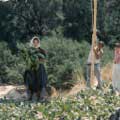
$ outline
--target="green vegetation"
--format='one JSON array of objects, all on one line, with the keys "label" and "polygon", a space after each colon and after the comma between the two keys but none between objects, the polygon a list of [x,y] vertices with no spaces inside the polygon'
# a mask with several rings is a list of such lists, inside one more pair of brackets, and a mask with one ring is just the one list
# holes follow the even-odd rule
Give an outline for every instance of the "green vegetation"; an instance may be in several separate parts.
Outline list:
[{"label": "green vegetation", "polygon": [[[91,4],[90,0],[76,0],[78,1],[70,0],[72,1],[66,0],[67,1],[59,0],[25,0],[10,0],[6,2],[0,1],[0,12],[1,10],[0,19],[0,41],[1,39],[0,46],[0,68],[1,66],[0,75],[0,83],[18,83],[20,84],[24,82],[22,76],[26,68],[25,62],[20,54],[18,49],[22,49],[21,44],[25,48],[31,37],[35,35],[40,36],[40,39],[42,39],[42,47],[48,51],[48,62],[46,63],[47,73],[48,71],[49,84],[58,87],[56,88],[62,87],[66,87],[66,83],[70,88],[74,84],[73,81],[75,82],[78,80],[76,76],[77,76],[81,79],[83,77],[85,65],[90,46],[91,36],[91,21],[92,15],[91,8]],[[102,0],[98,2],[98,16],[97,27],[100,31],[100,34],[98,35],[99,39],[104,41],[106,43],[105,52],[102,62],[103,66],[113,59],[113,54],[112,50],[109,45],[113,45],[114,42],[119,41],[119,1],[115,0],[110,1],[106,0]]]},{"label": "green vegetation", "polygon": [[[90,42],[91,38],[92,13],[91,8],[91,0],[76,0],[78,1],[72,0],[40,0],[10,0],[6,2],[4,2],[0,1],[0,12],[1,10],[0,19],[0,39],[2,39],[8,41],[10,47],[12,48],[16,46],[16,44],[15,44],[17,40],[24,41],[28,40],[30,38],[35,35],[42,36],[48,35],[49,36],[53,35],[53,33],[59,34],[59,32],[62,36],[71,38],[76,39],[79,41],[85,40],[89,42]],[[119,41],[120,37],[120,30],[119,28],[120,24],[119,20],[120,16],[120,6],[119,8],[120,1],[116,0],[98,0],[98,10],[97,23],[97,27],[100,31],[101,34],[99,36],[101,40],[102,40],[107,44],[112,45],[115,41]]]},{"label": "green vegetation", "polygon": [[19,102],[3,100],[2,102],[4,103],[0,104],[0,116],[1,120],[14,120],[12,119],[19,120],[19,119],[26,120],[37,120],[39,119],[37,118],[42,118],[38,120],[41,120],[81,120],[87,118],[85,119],[94,120],[108,120],[108,119],[113,112],[115,112],[116,109],[120,107],[120,97],[115,95],[111,93],[111,90],[107,91],[87,90],[86,91],[82,91],[78,94],[75,96],[70,97],[65,99],[59,98],[49,100],[51,101],[46,101],[42,103],[37,102]]},{"label": "green vegetation", "polygon": [[[90,47],[89,43],[83,41],[80,43],[76,41],[68,40],[62,37],[50,37],[45,40],[46,41],[42,40],[41,42],[41,46],[46,50],[47,50],[48,55],[47,56],[47,61],[45,65],[47,70],[48,76],[48,85],[51,85],[57,88],[69,88],[73,86],[79,80],[84,80],[85,65]],[[29,47],[29,44],[28,43],[22,44],[24,43],[18,43],[18,52],[16,55],[12,54],[11,50],[9,48],[7,43],[5,42],[1,42],[0,45],[0,49],[1,53],[0,62],[1,68],[0,73],[0,77],[1,83],[20,84],[24,83],[23,82],[23,76],[25,69],[29,68],[28,67],[25,60],[23,58],[24,56],[22,55],[27,55],[24,53],[20,51],[23,50],[27,50],[25,49]],[[112,61],[112,57],[113,55],[111,50],[107,47],[105,47],[105,53],[102,61],[104,66],[105,65]],[[28,57],[28,59],[27,62],[29,59]]]},{"label": "green vegetation", "polygon": [[77,41],[67,40],[63,38],[52,37],[52,38],[45,42],[43,40],[43,46],[48,52],[48,61],[46,65],[48,74],[49,81],[48,82],[52,85],[56,86],[57,88],[72,87],[70,86],[77,82],[78,78],[77,80],[76,76],[80,76],[79,77],[81,80],[83,76],[83,71],[82,67],[84,66],[86,57],[88,50],[84,51],[82,51],[88,47],[89,49],[89,44],[86,42],[82,42],[80,45]]},{"label": "green vegetation", "polygon": [[[23,75],[27,65],[24,59],[24,55],[27,55],[27,51],[25,54],[21,54],[21,50],[24,50],[28,47],[29,41],[33,36],[38,36],[41,40],[41,47],[48,51],[47,61],[45,65],[48,75],[48,85],[53,86],[58,89],[66,89],[71,88],[77,81],[84,80],[85,66],[89,50],[90,50],[92,22],[91,0],[9,0],[6,2],[0,1],[0,67],[0,84],[23,84]],[[42,120],[84,120],[86,116],[90,120],[107,120],[116,108],[120,107],[120,97],[115,96],[109,89],[104,89],[108,91],[91,90],[81,91],[77,96],[69,97],[64,100],[61,98],[52,99],[49,101],[44,103],[26,102],[19,102],[7,100],[6,99],[0,100],[0,120],[36,120],[42,116]],[[113,46],[115,42],[120,41],[120,28],[119,30],[120,22],[120,0],[98,0],[98,6],[97,27],[99,32],[98,37],[101,40],[105,42],[105,50],[104,55],[102,61],[103,68],[107,63],[111,63],[113,58]]]},{"label": "green vegetation", "polygon": [[20,84],[23,78],[22,77],[24,65],[23,60],[20,59],[20,57],[14,54],[14,56],[8,46],[9,45],[5,42],[0,42],[0,83],[9,83],[11,84],[16,83]]}]

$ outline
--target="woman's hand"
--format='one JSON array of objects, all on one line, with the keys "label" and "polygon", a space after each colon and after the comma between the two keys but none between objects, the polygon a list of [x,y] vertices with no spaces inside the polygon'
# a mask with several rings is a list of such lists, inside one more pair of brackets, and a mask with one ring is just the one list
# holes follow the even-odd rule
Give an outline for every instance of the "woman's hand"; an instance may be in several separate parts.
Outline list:
[{"label": "woman's hand", "polygon": [[113,64],[116,64],[116,60],[112,61],[115,63]]},{"label": "woman's hand", "polygon": [[44,62],[46,62],[46,59],[44,59],[40,58],[39,61]]}]

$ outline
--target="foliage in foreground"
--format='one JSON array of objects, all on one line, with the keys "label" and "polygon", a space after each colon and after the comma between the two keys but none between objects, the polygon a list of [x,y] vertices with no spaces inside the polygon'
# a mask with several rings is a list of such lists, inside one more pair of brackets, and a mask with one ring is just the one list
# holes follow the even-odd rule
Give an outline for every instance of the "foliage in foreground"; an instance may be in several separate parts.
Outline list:
[{"label": "foliage in foreground", "polygon": [[119,96],[115,96],[110,90],[105,91],[93,90],[87,90],[85,91],[81,91],[78,95],[70,97],[65,99],[61,98],[51,99],[50,101],[42,103],[38,102],[20,102],[4,101],[6,100],[1,101],[0,106],[0,116],[1,120],[20,120],[18,119],[25,120],[83,120],[86,118],[89,120],[107,120],[110,116],[111,114],[115,112],[116,109],[120,107],[120,98]]}]

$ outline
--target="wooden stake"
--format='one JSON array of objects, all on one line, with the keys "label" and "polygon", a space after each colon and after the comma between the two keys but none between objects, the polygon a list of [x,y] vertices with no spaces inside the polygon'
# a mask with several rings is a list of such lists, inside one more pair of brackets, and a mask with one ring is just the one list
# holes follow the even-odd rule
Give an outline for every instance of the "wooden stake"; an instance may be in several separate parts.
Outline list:
[{"label": "wooden stake", "polygon": [[97,26],[97,0],[94,0],[93,5],[94,3],[93,8],[94,6],[93,11],[93,21],[92,19],[93,23],[93,27],[92,38],[92,59],[91,68],[91,72],[90,81],[92,82],[94,79],[94,67],[95,59],[94,52],[94,48],[96,44],[96,40],[97,38],[96,34]]}]

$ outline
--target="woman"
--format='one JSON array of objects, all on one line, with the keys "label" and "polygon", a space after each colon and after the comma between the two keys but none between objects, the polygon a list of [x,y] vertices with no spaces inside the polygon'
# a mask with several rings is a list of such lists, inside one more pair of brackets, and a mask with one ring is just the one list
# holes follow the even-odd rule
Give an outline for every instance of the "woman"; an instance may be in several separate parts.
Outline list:
[{"label": "woman", "polygon": [[[33,99],[32,98],[33,93],[37,93],[37,97],[45,98],[47,95],[46,89],[47,79],[47,75],[45,69],[44,64],[46,60],[46,51],[41,48],[40,45],[40,41],[38,37],[33,37],[30,43],[30,48],[28,54],[29,52],[30,61],[31,61],[30,63],[29,74],[28,76],[30,75],[31,77],[26,77],[28,73],[28,70],[25,74],[25,83],[28,89],[28,91],[29,99]],[[41,90],[41,95],[40,93]],[[31,80],[31,84],[30,82]]]},{"label": "woman", "polygon": [[116,43],[115,47],[115,51],[114,55],[115,53],[114,58],[114,64],[113,71],[112,82],[113,88],[115,92],[120,93],[120,43]]},{"label": "woman", "polygon": [[103,54],[103,50],[104,44],[102,41],[98,41],[97,45],[94,47],[94,52],[92,49],[90,50],[87,62],[86,76],[87,80],[87,87],[91,88],[91,86],[90,81],[91,83],[90,78],[91,70],[91,66],[93,59],[92,61],[93,57],[92,59],[92,53],[93,51],[94,61],[94,73],[96,77],[98,82],[97,89],[102,89],[102,84],[101,69],[100,65],[101,63],[101,59]]}]

